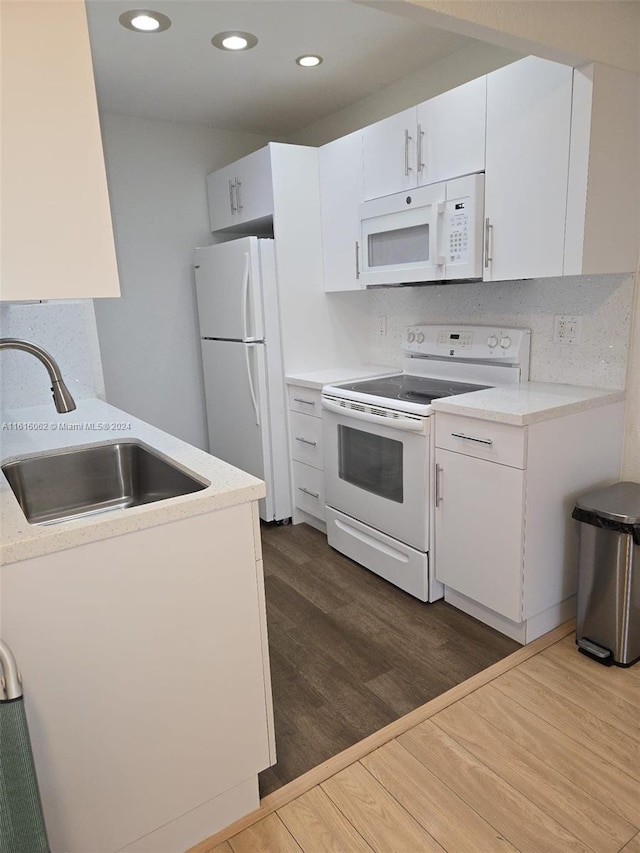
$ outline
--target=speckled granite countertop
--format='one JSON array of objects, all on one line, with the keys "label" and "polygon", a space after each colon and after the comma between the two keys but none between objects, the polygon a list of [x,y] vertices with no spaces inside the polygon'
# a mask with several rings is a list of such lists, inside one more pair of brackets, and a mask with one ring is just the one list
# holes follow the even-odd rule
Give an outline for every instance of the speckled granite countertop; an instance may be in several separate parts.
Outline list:
[{"label": "speckled granite countertop", "polygon": [[521,384],[506,385],[435,400],[431,404],[434,411],[523,426],[618,402],[625,401],[625,391],[551,383],[526,382]]},{"label": "speckled granite countertop", "polygon": [[63,415],[57,414],[52,405],[2,411],[0,430],[0,454],[3,461],[81,445],[95,445],[134,439],[169,458],[180,467],[210,484],[201,491],[136,507],[113,510],[92,516],[48,525],[33,525],[28,523],[4,475],[0,475],[0,516],[2,539],[0,547],[0,564],[11,563],[192,516],[259,499],[265,495],[265,486],[262,481],[100,400],[78,400],[76,411]]},{"label": "speckled granite countertop", "polygon": [[288,384],[320,390],[325,385],[378,376],[401,373],[403,368],[372,364],[365,364],[357,366],[342,368],[328,368],[319,370],[287,375],[285,379]]}]

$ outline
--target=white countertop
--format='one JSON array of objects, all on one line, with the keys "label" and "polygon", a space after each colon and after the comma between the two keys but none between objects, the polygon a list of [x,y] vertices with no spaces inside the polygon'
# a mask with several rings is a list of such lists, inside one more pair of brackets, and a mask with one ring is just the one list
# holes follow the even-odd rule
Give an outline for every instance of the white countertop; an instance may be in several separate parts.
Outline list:
[{"label": "white countertop", "polygon": [[434,411],[523,426],[618,402],[625,401],[625,391],[562,384],[535,382],[516,383],[435,400],[431,404]]},{"label": "white countertop", "polygon": [[4,475],[0,475],[0,513],[2,536],[0,551],[0,564],[11,563],[192,516],[259,499],[265,495],[265,484],[260,480],[100,400],[78,400],[76,410],[68,414],[57,414],[53,405],[7,410],[3,411],[0,432],[0,453],[3,461],[74,446],[110,443],[119,440],[136,439],[169,458],[180,467],[209,482],[209,486],[197,492],[136,507],[114,510],[88,517],[47,525],[33,525],[28,523]]},{"label": "white countertop", "polygon": [[371,364],[365,364],[356,366],[341,368],[329,368],[308,372],[286,375],[285,380],[287,384],[311,388],[319,390],[325,385],[384,375],[397,374],[402,372],[402,368]]}]

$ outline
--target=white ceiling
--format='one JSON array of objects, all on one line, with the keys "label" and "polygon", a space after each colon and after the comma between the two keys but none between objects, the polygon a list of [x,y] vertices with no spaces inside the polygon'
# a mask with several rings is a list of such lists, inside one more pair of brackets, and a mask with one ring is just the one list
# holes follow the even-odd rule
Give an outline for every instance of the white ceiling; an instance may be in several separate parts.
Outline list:
[{"label": "white ceiling", "polygon": [[[280,139],[361,99],[434,62],[473,43],[469,38],[422,25],[413,20],[346,0],[174,0],[170,2],[129,3],[118,0],[86,0],[98,96],[101,111],[206,125],[226,130],[259,133]],[[119,25],[119,14],[131,8],[149,8],[168,15],[173,25],[165,32],[155,34],[135,33]],[[236,53],[219,50],[211,45],[211,39],[217,32],[238,29],[252,32],[260,39],[255,49]],[[305,52],[323,55],[323,64],[310,70],[295,65],[294,59]]]}]

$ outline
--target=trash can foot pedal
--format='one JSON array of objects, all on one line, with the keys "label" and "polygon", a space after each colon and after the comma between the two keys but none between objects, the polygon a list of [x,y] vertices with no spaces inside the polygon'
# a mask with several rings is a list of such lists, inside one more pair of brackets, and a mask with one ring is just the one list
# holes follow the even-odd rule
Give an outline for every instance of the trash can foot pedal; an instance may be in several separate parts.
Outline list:
[{"label": "trash can foot pedal", "polygon": [[576,640],[579,651],[597,661],[608,666],[612,665],[613,661],[613,656],[611,650],[605,648],[585,638],[581,638]]}]

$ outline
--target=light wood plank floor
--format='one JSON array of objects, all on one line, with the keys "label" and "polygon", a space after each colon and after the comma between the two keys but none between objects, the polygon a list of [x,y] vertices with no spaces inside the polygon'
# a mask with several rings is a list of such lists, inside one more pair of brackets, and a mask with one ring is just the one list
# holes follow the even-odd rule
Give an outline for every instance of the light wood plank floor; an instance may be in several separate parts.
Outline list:
[{"label": "light wood plank floor", "polygon": [[640,664],[627,669],[602,667],[576,652],[571,624],[567,625],[513,654],[265,798],[258,811],[192,849],[191,853],[277,853],[291,851],[379,851],[385,853],[446,850],[455,853],[488,853],[494,851],[640,853]]}]

